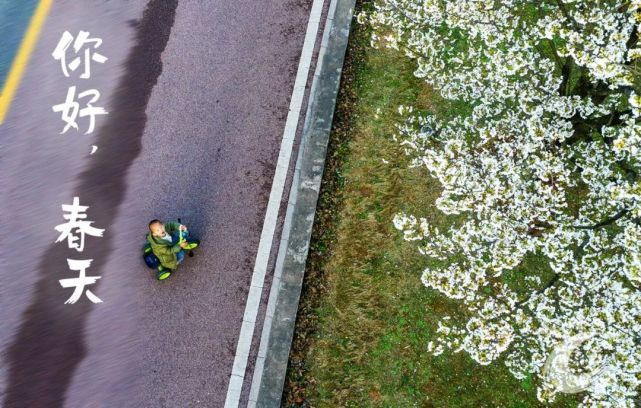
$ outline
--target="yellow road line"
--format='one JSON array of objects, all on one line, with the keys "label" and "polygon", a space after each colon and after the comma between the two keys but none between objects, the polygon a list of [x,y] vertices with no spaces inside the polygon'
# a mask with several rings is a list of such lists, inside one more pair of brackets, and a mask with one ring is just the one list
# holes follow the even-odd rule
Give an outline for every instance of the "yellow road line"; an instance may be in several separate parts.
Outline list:
[{"label": "yellow road line", "polygon": [[20,82],[23,73],[49,11],[53,0],[41,0],[38,5],[31,19],[30,23],[22,40],[16,56],[14,59],[5,84],[0,95],[0,124],[2,124],[6,114]]}]

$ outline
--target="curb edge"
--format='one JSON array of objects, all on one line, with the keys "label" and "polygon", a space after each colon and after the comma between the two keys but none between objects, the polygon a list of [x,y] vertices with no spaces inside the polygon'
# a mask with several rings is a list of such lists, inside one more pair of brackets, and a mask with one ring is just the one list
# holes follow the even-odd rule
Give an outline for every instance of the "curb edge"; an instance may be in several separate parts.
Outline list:
[{"label": "curb edge", "polygon": [[282,232],[257,358],[250,391],[248,407],[280,407],[300,296],[321,182],[324,171],[327,147],[332,126],[334,112],[355,4],[355,0],[331,0],[319,52],[318,63],[312,82],[305,120]]}]

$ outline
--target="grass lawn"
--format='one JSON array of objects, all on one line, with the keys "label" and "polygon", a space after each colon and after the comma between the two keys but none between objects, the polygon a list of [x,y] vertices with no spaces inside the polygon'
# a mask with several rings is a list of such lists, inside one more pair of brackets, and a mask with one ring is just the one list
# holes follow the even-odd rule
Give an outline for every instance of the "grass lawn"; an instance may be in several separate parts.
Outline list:
[{"label": "grass lawn", "polygon": [[[402,234],[391,224],[394,214],[401,211],[424,217],[443,228],[453,223],[433,206],[439,194],[439,185],[428,177],[423,169],[408,169],[409,160],[393,137],[395,124],[399,121],[398,104],[411,105],[444,116],[465,108],[443,101],[421,81],[413,76],[413,64],[395,51],[370,49],[368,28],[354,23],[339,98],[301,301],[283,401],[285,407],[540,407],[532,379],[519,381],[498,361],[489,366],[481,366],[465,354],[447,352],[437,357],[428,354],[425,348],[443,315],[456,317],[460,310],[458,303],[424,287],[419,276],[430,260],[420,255],[413,243],[402,241]],[[522,277],[530,273],[547,274],[542,260],[533,255],[518,271],[504,277],[517,288],[524,284]],[[570,396],[556,402],[555,407],[574,407],[578,400]]]}]

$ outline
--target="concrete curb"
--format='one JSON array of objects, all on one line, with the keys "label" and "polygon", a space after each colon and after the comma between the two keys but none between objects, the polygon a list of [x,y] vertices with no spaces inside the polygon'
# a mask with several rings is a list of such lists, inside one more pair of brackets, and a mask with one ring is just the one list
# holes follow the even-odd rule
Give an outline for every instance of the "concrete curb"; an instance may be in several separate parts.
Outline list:
[{"label": "concrete curb", "polygon": [[286,215],[267,306],[262,333],[250,391],[248,407],[280,407],[287,366],[314,219],[325,163],[327,148],[354,8],[355,0],[331,0],[311,89]]}]

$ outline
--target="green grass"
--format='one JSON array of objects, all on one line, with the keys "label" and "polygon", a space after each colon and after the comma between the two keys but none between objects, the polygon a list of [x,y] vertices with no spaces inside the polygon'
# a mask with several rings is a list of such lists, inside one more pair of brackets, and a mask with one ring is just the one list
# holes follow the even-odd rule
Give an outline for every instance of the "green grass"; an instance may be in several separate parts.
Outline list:
[{"label": "green grass", "polygon": [[[444,229],[453,222],[435,208],[434,203],[440,192],[438,184],[429,178],[423,169],[408,169],[408,160],[398,143],[393,141],[394,126],[400,119],[397,113],[398,104],[410,105],[444,116],[457,113],[468,108],[463,104],[447,104],[414,75],[412,63],[394,51],[370,49],[367,28],[354,24],[337,109],[301,301],[283,402],[286,407],[540,407],[536,397],[536,381],[530,378],[520,381],[514,378],[499,360],[488,366],[481,366],[464,353],[447,352],[437,357],[427,353],[426,347],[441,318],[447,315],[455,317],[460,313],[460,304],[422,286],[420,279],[421,271],[431,265],[430,260],[420,255],[412,243],[403,241],[401,233],[393,227],[392,216],[401,211],[427,218]],[[523,285],[522,276],[532,273],[549,274],[545,261],[533,255],[515,272],[504,277],[511,286]],[[576,400],[557,401],[556,407],[576,407]]]}]

